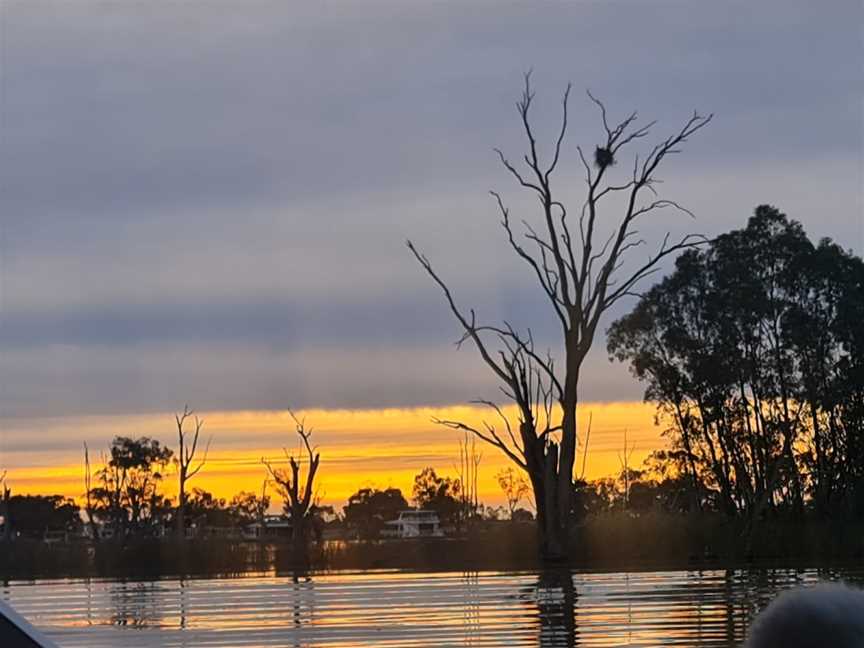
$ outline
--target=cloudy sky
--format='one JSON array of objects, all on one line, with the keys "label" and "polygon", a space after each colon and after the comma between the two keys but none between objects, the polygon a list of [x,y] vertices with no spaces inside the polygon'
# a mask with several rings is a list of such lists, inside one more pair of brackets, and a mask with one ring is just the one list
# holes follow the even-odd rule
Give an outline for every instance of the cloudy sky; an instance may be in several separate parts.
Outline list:
[{"label": "cloudy sky", "polygon": [[[9,465],[71,443],[43,421],[158,415],[192,402],[200,411],[262,411],[283,409],[366,410],[444,406],[494,394],[495,386],[471,352],[453,348],[458,333],[438,293],[407,252],[404,239],[414,239],[456,289],[458,299],[488,318],[508,317],[548,331],[530,274],[507,254],[489,189],[498,188],[519,217],[532,218],[534,206],[498,165],[493,146],[518,159],[524,147],[514,106],[524,72],[531,67],[537,92],[536,123],[546,142],[555,132],[563,87],[573,81],[570,133],[556,185],[564,198],[578,206],[583,185],[574,147],[599,144],[599,117],[582,90],[591,89],[619,119],[636,108],[643,120],[659,119],[654,138],[667,136],[696,109],[716,116],[661,172],[663,195],[689,206],[697,220],[670,214],[642,226],[646,238],[657,243],[665,231],[715,234],[743,225],[756,204],[772,203],[803,223],[812,238],[832,237],[860,254],[864,246],[862,215],[862,78],[864,5],[858,0],[821,3],[773,0],[760,2],[634,1],[534,3],[494,2],[46,2],[15,0],[0,4],[0,213],[3,221],[0,257],[0,449]],[[623,367],[609,363],[600,340],[585,375],[583,397],[590,401],[639,401],[642,392]]]}]

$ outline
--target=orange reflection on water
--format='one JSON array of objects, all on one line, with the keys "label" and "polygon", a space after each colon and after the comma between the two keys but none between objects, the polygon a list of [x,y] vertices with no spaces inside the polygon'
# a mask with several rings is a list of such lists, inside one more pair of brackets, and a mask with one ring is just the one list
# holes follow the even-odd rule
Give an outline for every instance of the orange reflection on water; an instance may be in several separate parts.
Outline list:
[{"label": "orange reflection on water", "polygon": [[824,579],[861,580],[861,570],[834,572],[777,569],[585,574],[560,569],[537,572],[402,573],[260,574],[230,579],[164,579],[147,582],[71,579],[8,583],[0,595],[62,645],[92,648],[132,644],[145,647],[168,645],[279,646],[291,645],[330,648],[373,646],[529,646],[593,648],[603,646],[695,646],[717,648],[740,645],[753,614],[783,589]]}]

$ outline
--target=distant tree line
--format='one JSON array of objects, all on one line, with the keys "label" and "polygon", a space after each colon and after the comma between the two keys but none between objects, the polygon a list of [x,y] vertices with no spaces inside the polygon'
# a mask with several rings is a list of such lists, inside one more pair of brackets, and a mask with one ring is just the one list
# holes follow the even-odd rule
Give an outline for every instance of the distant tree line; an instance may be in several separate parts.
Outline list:
[{"label": "distant tree line", "polygon": [[608,349],[614,357],[629,364],[633,374],[646,384],[645,400],[656,402],[671,448],[653,455],[654,474],[664,474],[667,492],[675,494],[676,506],[689,510],[710,510],[759,519],[772,512],[800,514],[809,509],[822,516],[864,516],[864,262],[826,238],[814,246],[800,225],[771,206],[759,206],[745,228],[718,237],[702,249],[686,251],[676,259],[674,272],[648,291],[631,313],[615,322],[609,330]]},{"label": "distant tree line", "polygon": [[13,529],[17,534],[26,538],[44,539],[48,532],[66,531],[75,532],[80,530],[82,526],[78,505],[72,499],[57,495],[44,496],[40,495],[12,494],[2,508],[3,519],[14,520],[14,525],[4,525],[1,540],[9,540]]},{"label": "distant tree line", "polygon": [[[380,539],[386,523],[397,518],[400,511],[414,507],[435,511],[444,526],[458,533],[474,521],[503,518],[507,514],[503,508],[487,507],[477,501],[476,484],[479,456],[465,453],[465,446],[460,445],[460,453],[471,465],[472,486],[463,486],[463,477],[440,476],[432,466],[425,467],[414,478],[410,504],[399,488],[363,487],[349,497],[340,515],[330,506],[322,506],[313,492],[312,478],[296,479],[302,473],[300,460],[288,453],[288,471],[266,461],[267,473],[260,494],[243,491],[226,500],[198,487],[184,489],[181,518],[180,498],[166,496],[163,484],[172,464],[181,480],[180,467],[172,450],[153,438],[117,436],[113,439],[100,467],[91,473],[89,451],[85,449],[85,491],[82,508],[73,499],[60,496],[13,495],[2,479],[4,498],[0,500],[0,516],[3,520],[3,540],[18,537],[40,540],[51,534],[67,533],[74,537],[87,529],[91,538],[119,543],[150,538],[171,538],[179,527],[184,529],[183,538],[190,527],[202,532],[243,528],[256,522],[266,527],[271,500],[267,492],[267,485],[274,482],[283,502],[281,518],[295,523],[299,515],[303,522],[300,534],[292,533],[294,553],[303,552],[310,542],[321,542],[326,525],[338,526],[344,536],[367,540]],[[527,483],[511,469],[505,473],[508,489],[499,478],[509,503],[509,516],[513,519],[533,519],[530,513],[516,506],[527,494]],[[304,447],[313,459],[317,454],[309,443],[310,433],[302,421],[294,419]],[[307,482],[309,503],[305,510],[295,509],[295,503],[303,505]],[[177,417],[179,430],[191,412],[184,410],[185,414]],[[200,420],[195,420],[195,431],[201,430]],[[312,466],[307,459],[301,466]],[[299,483],[296,494],[293,483]]]},{"label": "distant tree line", "polygon": [[[438,475],[434,467],[425,467],[415,476],[411,492],[413,507],[436,512],[442,525],[458,534],[466,531],[475,523],[508,519],[515,521],[533,520],[533,514],[517,505],[528,497],[528,483],[511,469],[499,473],[498,481],[509,504],[508,508],[487,506],[464,494],[467,489],[462,483],[462,479]],[[384,489],[363,487],[349,497],[339,520],[348,536],[364,540],[373,540],[383,538],[386,522],[396,519],[400,511],[410,509],[411,505],[400,489],[392,487]],[[502,481],[501,475],[512,480],[507,489]]]}]

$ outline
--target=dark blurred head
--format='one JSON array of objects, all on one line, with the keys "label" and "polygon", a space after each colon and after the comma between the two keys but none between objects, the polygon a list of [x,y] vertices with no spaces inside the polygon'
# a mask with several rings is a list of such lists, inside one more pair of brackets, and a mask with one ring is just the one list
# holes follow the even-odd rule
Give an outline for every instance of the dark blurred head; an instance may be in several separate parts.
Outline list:
[{"label": "dark blurred head", "polygon": [[793,590],[783,593],[758,615],[750,630],[746,648],[864,648],[864,591],[843,586],[826,584],[807,588]]}]

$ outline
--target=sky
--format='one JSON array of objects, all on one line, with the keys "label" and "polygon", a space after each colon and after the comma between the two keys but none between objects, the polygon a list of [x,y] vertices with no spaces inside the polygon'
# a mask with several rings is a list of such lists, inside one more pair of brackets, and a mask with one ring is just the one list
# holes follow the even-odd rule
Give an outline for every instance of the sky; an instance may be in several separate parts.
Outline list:
[{"label": "sky", "polygon": [[[555,187],[569,204],[580,204],[584,185],[575,147],[598,145],[601,122],[584,89],[603,99],[614,118],[638,109],[641,121],[658,120],[651,142],[672,133],[696,110],[716,117],[662,168],[662,196],[686,204],[696,219],[668,213],[642,225],[643,237],[657,245],[665,232],[717,234],[743,226],[757,204],[771,203],[802,223],[812,238],[831,237],[860,255],[864,246],[863,4],[858,0],[823,3],[771,0],[761,2],[637,1],[527,3],[503,2],[50,2],[10,0],[0,5],[0,469],[25,491],[80,493],[80,444],[104,449],[116,433],[151,434],[172,445],[172,414],[188,403],[203,415],[213,436],[213,470],[201,472],[201,485],[223,494],[261,483],[260,459],[294,443],[284,410],[300,410],[317,429],[325,480],[328,451],[333,461],[325,499],[337,503],[363,482],[410,487],[410,476],[428,464],[447,472],[458,453],[458,435],[430,425],[430,417],[476,398],[496,398],[496,384],[472,350],[453,346],[460,333],[436,289],[403,244],[413,239],[455,290],[457,299],[489,320],[511,319],[554,345],[554,330],[529,271],[508,253],[489,189],[497,189],[519,219],[536,217],[536,207],[498,164],[494,146],[517,160],[525,149],[514,104],[529,68],[537,94],[534,115],[545,153],[558,125],[562,91],[573,82],[569,130]],[[593,411],[599,444],[588,463],[595,476],[616,470],[625,427],[642,455],[662,442],[641,388],[622,365],[609,362],[601,335],[583,371],[581,418]],[[481,495],[500,499],[492,476],[502,463],[490,447],[484,451]],[[603,321],[603,328],[633,305],[625,302]]]}]

